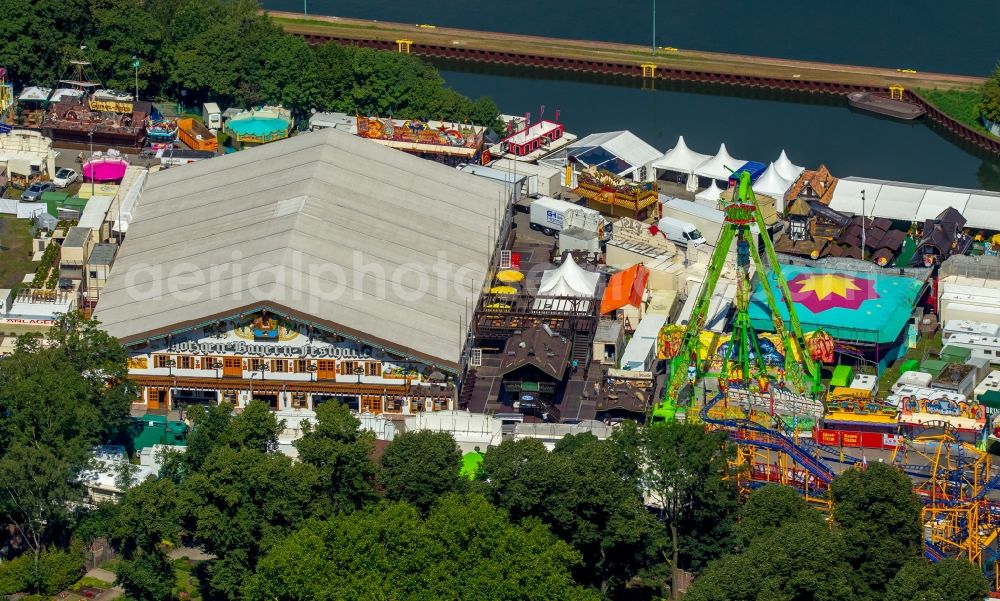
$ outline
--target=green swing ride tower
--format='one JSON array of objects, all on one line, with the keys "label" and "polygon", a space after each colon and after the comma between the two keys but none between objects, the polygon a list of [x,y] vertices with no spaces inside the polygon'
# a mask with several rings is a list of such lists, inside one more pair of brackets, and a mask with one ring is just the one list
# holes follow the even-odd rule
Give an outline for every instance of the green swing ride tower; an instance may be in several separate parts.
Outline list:
[{"label": "green swing ride tower", "polygon": [[[706,377],[717,377],[722,390],[743,390],[752,394],[767,393],[773,383],[802,395],[814,395],[820,388],[820,368],[810,356],[786,281],[781,272],[775,252],[751,186],[750,173],[744,170],[737,173],[738,183],[731,201],[723,201],[724,224],[689,321],[668,356],[670,371],[662,400],[653,405],[651,422],[660,422],[675,419],[679,395],[684,388]],[[721,368],[718,372],[711,372],[713,357],[700,358],[700,335],[708,316],[709,306],[730,250],[734,243],[736,247],[737,273],[736,313],[727,352],[723,353]],[[784,364],[774,373],[769,371],[759,344],[759,338],[750,321],[749,306],[751,291],[750,265],[752,261],[759,276],[765,279],[767,273],[751,234],[752,224],[757,227],[784,306],[788,313],[790,328],[785,327],[777,301],[770,286],[763,286],[777,336],[784,345]]]}]

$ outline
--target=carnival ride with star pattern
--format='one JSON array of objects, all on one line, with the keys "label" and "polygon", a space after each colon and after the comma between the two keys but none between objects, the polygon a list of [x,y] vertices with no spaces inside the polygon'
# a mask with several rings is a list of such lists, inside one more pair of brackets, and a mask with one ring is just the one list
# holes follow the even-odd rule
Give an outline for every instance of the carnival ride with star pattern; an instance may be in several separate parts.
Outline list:
[{"label": "carnival ride with star pattern", "polygon": [[[823,510],[830,510],[829,485],[835,475],[832,463],[866,466],[866,459],[845,455],[842,449],[823,446],[811,438],[798,438],[795,414],[790,423],[774,410],[774,400],[767,409],[745,400],[789,392],[800,395],[803,406],[822,392],[820,361],[828,361],[825,351],[828,336],[813,336],[820,344],[809,345],[796,315],[794,304],[752,189],[749,172],[740,171],[734,200],[722,204],[726,219],[687,327],[667,326],[661,336],[661,353],[670,363],[663,399],[653,405],[650,420],[653,424],[680,418],[678,400],[687,388],[689,400],[685,417],[728,432],[738,448],[732,466],[741,493],[771,483],[794,487],[811,504]],[[914,489],[924,502],[925,556],[933,561],[955,556],[978,564],[993,581],[993,590],[1000,590],[1000,504],[988,498],[990,491],[1000,488],[1000,473],[993,472],[989,454],[957,440],[944,423],[935,429],[916,433],[905,439],[891,460],[914,480]],[[730,250],[735,242],[737,263],[736,311],[729,344],[716,370],[717,358],[700,356],[700,335],[709,313],[709,306]],[[760,338],[748,319],[752,261],[759,278],[767,273],[750,234],[751,223],[756,225],[791,328],[785,327],[777,301],[769,286],[763,285],[777,337],[783,344],[783,364],[768,365],[761,350]],[[696,411],[695,385],[706,378],[718,378],[719,391]]]}]

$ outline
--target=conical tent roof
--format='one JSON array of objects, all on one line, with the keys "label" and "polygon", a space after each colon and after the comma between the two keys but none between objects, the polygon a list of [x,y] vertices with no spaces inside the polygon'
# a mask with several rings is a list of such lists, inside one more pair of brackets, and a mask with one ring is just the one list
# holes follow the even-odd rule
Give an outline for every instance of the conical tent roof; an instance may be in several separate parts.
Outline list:
[{"label": "conical tent roof", "polygon": [[785,194],[791,186],[793,182],[784,178],[778,174],[775,163],[771,163],[765,171],[752,186],[754,192],[774,197],[780,210],[783,206],[782,200]]},{"label": "conical tent roof", "polygon": [[709,155],[703,154],[690,150],[687,146],[683,136],[679,136],[678,140],[675,146],[661,157],[652,163],[652,167],[659,169],[673,171],[681,173],[691,173],[695,168],[703,163],[711,157]]},{"label": "conical tent roof", "polygon": [[709,200],[714,202],[718,201],[722,191],[716,184],[715,180],[713,179],[709,187],[703,190],[696,195],[696,200]]},{"label": "conical tent roof", "polygon": [[773,164],[780,176],[784,179],[794,182],[804,170],[804,168],[793,164],[788,158],[784,148],[778,158]]},{"label": "conical tent roof", "polygon": [[600,276],[595,272],[588,272],[575,263],[572,255],[568,255],[559,268],[543,272],[539,291],[539,295],[556,296],[592,297],[595,293],[598,280]]},{"label": "conical tent roof", "polygon": [[732,172],[742,166],[746,161],[734,158],[729,154],[725,144],[722,143],[717,154],[700,165],[694,171],[695,174],[702,177],[707,177],[718,180],[727,180],[730,176]]}]

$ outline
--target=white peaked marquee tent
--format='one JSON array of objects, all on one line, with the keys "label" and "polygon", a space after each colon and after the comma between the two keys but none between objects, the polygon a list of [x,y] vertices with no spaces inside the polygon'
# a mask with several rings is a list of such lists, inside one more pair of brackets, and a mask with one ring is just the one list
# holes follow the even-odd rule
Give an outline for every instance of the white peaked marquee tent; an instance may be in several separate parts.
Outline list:
[{"label": "white peaked marquee tent", "polygon": [[776,169],[778,174],[784,179],[793,182],[798,179],[798,178],[804,170],[804,167],[798,166],[792,163],[788,158],[784,148],[777,159],[772,165]]},{"label": "white peaked marquee tent", "polygon": [[712,157],[711,156],[690,150],[687,146],[683,136],[679,136],[678,140],[674,147],[658,159],[652,162],[652,166],[658,170],[675,172],[683,174],[691,174],[696,168]]},{"label": "white peaked marquee tent", "polygon": [[783,198],[785,194],[793,184],[793,180],[786,179],[781,176],[778,171],[775,163],[771,163],[765,171],[752,186],[755,193],[761,194],[765,194],[776,199],[776,209],[779,211],[783,210]]},{"label": "white peaked marquee tent", "polygon": [[697,201],[701,204],[715,208],[718,203],[722,190],[716,184],[715,180],[713,179],[709,187],[696,194],[695,199]]},{"label": "white peaked marquee tent", "polygon": [[724,181],[728,180],[732,172],[742,166],[746,161],[734,158],[729,154],[725,144],[721,143],[718,153],[713,157],[705,161],[694,170],[695,175],[720,181]]},{"label": "white peaked marquee tent", "polygon": [[563,263],[556,269],[543,271],[538,294],[549,296],[564,296],[591,297],[595,294],[598,280],[600,276],[595,272],[586,271],[577,264],[571,255],[567,255]]}]

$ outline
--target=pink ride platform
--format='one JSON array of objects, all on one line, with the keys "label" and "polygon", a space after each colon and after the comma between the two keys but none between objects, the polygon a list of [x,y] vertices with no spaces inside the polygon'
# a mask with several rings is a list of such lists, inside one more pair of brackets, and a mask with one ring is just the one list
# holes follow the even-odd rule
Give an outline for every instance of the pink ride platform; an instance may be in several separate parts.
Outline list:
[{"label": "pink ride platform", "polygon": [[128,165],[127,159],[117,151],[113,150],[109,150],[106,154],[96,153],[89,159],[83,163],[82,170],[84,181],[89,182],[93,181],[103,183],[113,182],[114,183],[120,183],[123,178]]}]

